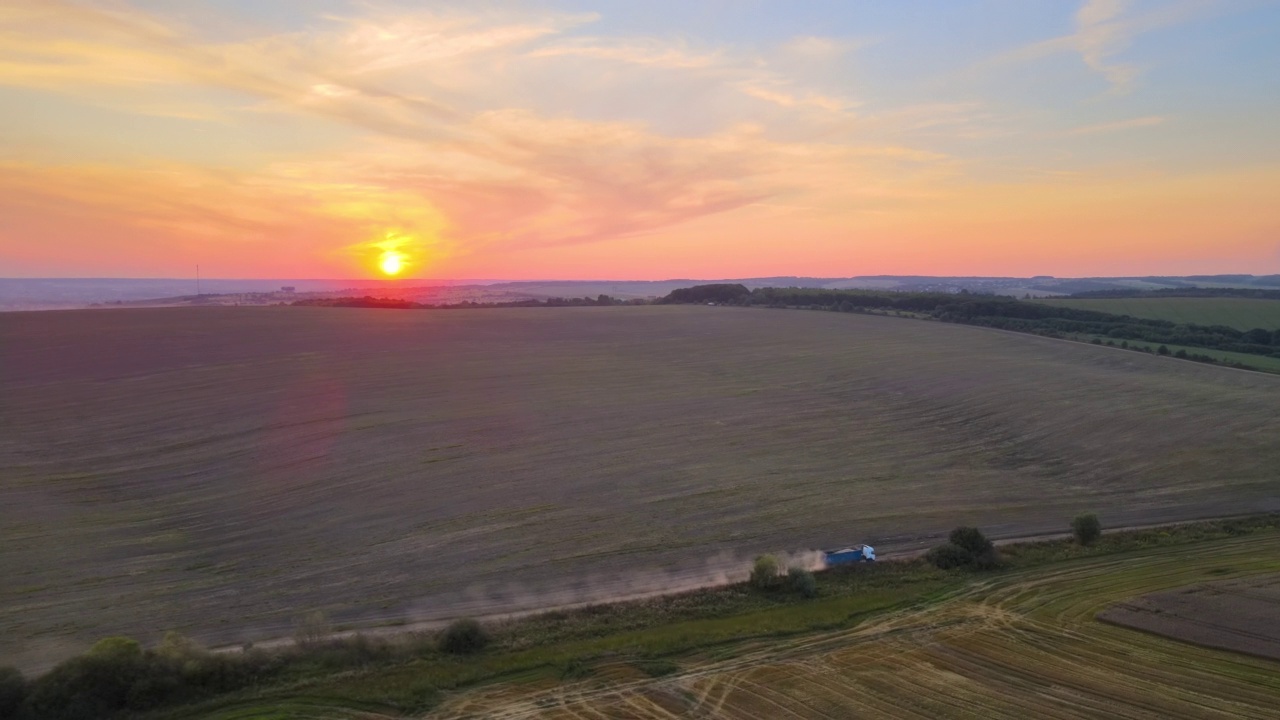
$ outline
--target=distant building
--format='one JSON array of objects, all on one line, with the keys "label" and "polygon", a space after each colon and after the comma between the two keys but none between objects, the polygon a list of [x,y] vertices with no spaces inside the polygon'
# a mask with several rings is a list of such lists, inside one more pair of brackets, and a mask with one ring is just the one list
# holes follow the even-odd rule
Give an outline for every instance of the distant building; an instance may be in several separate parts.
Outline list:
[{"label": "distant building", "polygon": [[297,290],[295,286],[281,286],[281,292],[286,293],[293,293]]}]

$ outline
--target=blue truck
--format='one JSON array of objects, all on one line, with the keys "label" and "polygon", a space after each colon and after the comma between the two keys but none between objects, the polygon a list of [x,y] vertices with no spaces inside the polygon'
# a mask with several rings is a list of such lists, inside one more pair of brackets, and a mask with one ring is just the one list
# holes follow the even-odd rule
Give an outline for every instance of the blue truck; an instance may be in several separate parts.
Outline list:
[{"label": "blue truck", "polygon": [[862,562],[875,562],[875,549],[865,544],[854,547],[830,551],[824,551],[825,562],[827,567]]}]

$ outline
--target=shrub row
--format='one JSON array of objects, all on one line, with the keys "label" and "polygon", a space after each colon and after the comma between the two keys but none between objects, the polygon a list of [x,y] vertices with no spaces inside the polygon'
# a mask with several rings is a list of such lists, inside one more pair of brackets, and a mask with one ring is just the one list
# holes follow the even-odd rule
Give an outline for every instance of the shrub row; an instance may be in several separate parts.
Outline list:
[{"label": "shrub row", "polygon": [[489,634],[477,621],[466,619],[454,622],[435,637],[426,636],[421,644],[394,642],[359,635],[342,639],[328,638],[328,627],[322,616],[312,615],[300,624],[295,646],[273,652],[248,648],[242,653],[211,653],[178,633],[168,633],[157,647],[145,650],[136,640],[116,636],[99,641],[87,653],[64,662],[38,678],[28,682],[15,668],[0,668],[0,720],[97,720],[187,703],[289,677],[403,661],[430,652],[461,654],[479,652],[489,643]]}]

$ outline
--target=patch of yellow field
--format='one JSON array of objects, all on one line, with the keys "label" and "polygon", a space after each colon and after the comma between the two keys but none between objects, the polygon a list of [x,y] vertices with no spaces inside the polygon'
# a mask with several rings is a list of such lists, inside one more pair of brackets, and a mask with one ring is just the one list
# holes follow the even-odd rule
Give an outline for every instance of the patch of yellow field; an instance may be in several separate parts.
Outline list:
[{"label": "patch of yellow field", "polygon": [[733,658],[693,664],[677,675],[643,679],[605,666],[590,679],[540,689],[515,685],[490,686],[451,698],[431,717],[542,718],[561,720],[600,718],[651,720],[670,718],[907,718],[974,717],[997,719],[1112,717],[1139,718],[1273,718],[1280,703],[1280,663],[1191,645],[1098,622],[1093,616],[1108,605],[1139,594],[1214,578],[1251,576],[1280,569],[1280,535],[1269,534],[1189,547],[1166,548],[1056,565],[1051,568],[995,576],[935,605],[895,613],[849,630],[772,642],[747,644]]}]

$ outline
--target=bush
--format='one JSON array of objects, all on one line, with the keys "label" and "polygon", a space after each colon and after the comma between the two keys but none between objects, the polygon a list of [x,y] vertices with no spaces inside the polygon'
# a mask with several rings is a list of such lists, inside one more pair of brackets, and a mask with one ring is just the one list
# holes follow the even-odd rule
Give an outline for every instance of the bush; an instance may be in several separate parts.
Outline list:
[{"label": "bush", "polygon": [[973,556],[978,556],[993,550],[994,546],[977,527],[962,526],[955,529],[949,534],[949,542],[966,550]]},{"label": "bush", "polygon": [[974,555],[964,548],[954,543],[948,543],[933,548],[926,555],[926,560],[931,564],[940,569],[947,570],[970,566],[974,559]]},{"label": "bush", "polygon": [[331,627],[327,615],[322,611],[317,610],[295,621],[294,641],[299,647],[314,646],[328,639],[331,632]]},{"label": "bush", "polygon": [[442,633],[439,640],[439,646],[441,651],[452,654],[468,654],[478,652],[486,647],[491,638],[478,621],[468,618],[453,621]]},{"label": "bush", "polygon": [[817,588],[816,579],[813,573],[803,568],[792,568],[788,571],[787,582],[791,590],[798,594],[802,598],[810,599],[817,596]]},{"label": "bush", "polygon": [[974,555],[971,564],[971,568],[979,570],[991,570],[1000,568],[1003,563],[998,551],[992,546],[985,550],[981,553]]},{"label": "bush", "polygon": [[29,717],[53,720],[96,720],[110,716],[134,705],[132,701],[150,699],[139,697],[134,688],[148,677],[148,664],[138,643],[127,638],[113,637],[98,642],[86,654],[61,663],[48,673],[33,682],[24,705],[24,714]]},{"label": "bush", "polygon": [[1077,542],[1082,545],[1087,546],[1092,544],[1100,538],[1102,531],[1100,522],[1098,518],[1095,514],[1090,513],[1080,515],[1073,519],[1071,525],[1073,534]]},{"label": "bush", "polygon": [[204,649],[196,642],[175,631],[167,631],[160,642],[153,651],[158,657],[177,663],[184,663],[199,658],[205,654]]},{"label": "bush", "polygon": [[982,570],[1000,568],[1001,562],[999,554],[991,541],[976,527],[963,526],[955,529],[949,534],[949,543],[934,548],[926,554],[926,560],[940,569],[952,569],[965,567]]},{"label": "bush", "polygon": [[560,676],[562,680],[574,680],[586,678],[593,674],[593,670],[590,663],[587,659],[575,657],[569,660],[562,671]]},{"label": "bush", "polygon": [[0,719],[15,718],[27,692],[27,686],[22,674],[14,667],[0,667]]},{"label": "bush", "polygon": [[779,588],[784,582],[781,564],[775,556],[767,554],[756,558],[750,576],[749,583],[754,588],[762,590],[771,590]]},{"label": "bush", "polygon": [[672,661],[660,659],[645,659],[633,663],[635,667],[646,673],[651,677],[660,677],[672,674],[679,671],[679,666]]}]

